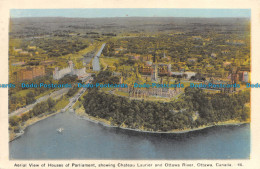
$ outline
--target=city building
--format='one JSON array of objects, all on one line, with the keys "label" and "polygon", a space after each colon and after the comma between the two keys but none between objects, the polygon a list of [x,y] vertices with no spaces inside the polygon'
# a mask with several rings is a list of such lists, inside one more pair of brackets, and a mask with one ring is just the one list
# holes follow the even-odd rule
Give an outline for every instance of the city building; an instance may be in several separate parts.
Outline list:
[{"label": "city building", "polygon": [[249,82],[249,73],[245,71],[241,71],[237,74],[239,74],[239,80],[242,82]]},{"label": "city building", "polygon": [[25,62],[16,62],[11,64],[13,65],[11,66],[20,66],[25,65]]},{"label": "city building", "polygon": [[45,75],[45,67],[43,66],[37,66],[33,67],[28,67],[24,69],[19,70],[17,73],[17,81],[31,80],[37,77],[40,77]]},{"label": "city building", "polygon": [[151,61],[152,59],[152,55],[145,55],[147,56],[143,56],[142,59],[144,61]]},{"label": "city building", "polygon": [[215,53],[211,53],[211,57],[214,58],[218,57],[217,56]]},{"label": "city building", "polygon": [[66,75],[77,75],[79,77],[84,76],[86,72],[85,73],[86,69],[85,67],[81,69],[74,69],[74,65],[72,61],[69,61],[68,63],[68,67],[65,68],[60,70],[59,69],[57,66],[53,72],[53,79],[58,80],[62,78]]},{"label": "city building", "polygon": [[171,73],[171,64],[158,64],[158,74],[161,75],[170,75]]},{"label": "city building", "polygon": [[153,64],[155,65],[152,65],[151,80],[151,81],[156,82],[158,79],[158,71],[157,66],[158,68],[157,64]]},{"label": "city building", "polygon": [[151,96],[160,97],[166,97],[170,98],[180,93],[181,92],[180,88],[148,88],[132,89],[132,88],[128,86],[128,88],[120,88],[117,90],[122,91],[128,93],[130,97],[139,98],[146,98]]},{"label": "city building", "polygon": [[85,83],[91,83],[93,80],[93,78],[89,72],[88,74],[82,75],[84,76],[79,76],[78,79],[80,81],[83,83],[87,82]]},{"label": "city building", "polygon": [[141,74],[150,75],[152,72],[152,65],[148,66],[140,66],[139,69]]},{"label": "city building", "polygon": [[47,66],[48,65],[53,65],[57,63],[56,61],[51,60],[47,60],[45,61],[41,61],[40,64],[43,65]]}]

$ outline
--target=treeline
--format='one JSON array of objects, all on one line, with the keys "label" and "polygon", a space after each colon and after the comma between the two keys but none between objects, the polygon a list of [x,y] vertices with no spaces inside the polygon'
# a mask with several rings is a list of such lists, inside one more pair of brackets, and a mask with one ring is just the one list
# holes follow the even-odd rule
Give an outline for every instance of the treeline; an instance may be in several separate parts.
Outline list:
[{"label": "treeline", "polygon": [[69,89],[68,93],[66,95],[69,97],[73,96],[79,89],[76,85],[74,86],[73,87]]},{"label": "treeline", "polygon": [[38,39],[34,40],[34,42],[36,45],[37,46],[45,51],[51,57],[56,57],[65,55],[78,52],[78,51],[82,50],[88,46],[85,40],[78,38],[72,39],[74,38],[68,39],[67,39],[55,37],[56,38],[48,39]]},{"label": "treeline", "polygon": [[9,121],[10,127],[14,129],[14,132],[19,132],[20,128],[21,127],[19,127],[21,123],[26,121],[31,118],[35,117],[47,112],[52,113],[56,110],[53,109],[56,104],[60,99],[55,101],[51,98],[50,98],[46,101],[42,102],[35,105],[33,109],[28,112],[24,113],[20,116],[13,116],[9,118]]},{"label": "treeline", "polygon": [[[125,126],[136,129],[144,129],[152,131],[168,131],[176,129],[194,128],[203,125],[213,124],[217,122],[234,119],[243,121],[247,119],[248,117],[249,108],[245,107],[245,103],[249,102],[250,96],[249,91],[236,93],[238,94],[228,95],[223,93],[215,94],[208,94],[200,89],[186,88],[185,93],[180,100],[168,103],[132,100],[127,98],[105,93],[92,88],[84,98],[83,105],[87,114],[111,121],[112,124],[118,126]],[[193,117],[198,114],[196,119]]]},{"label": "treeline", "polygon": [[169,111],[174,107],[170,104],[155,102],[151,102],[132,100],[132,101],[124,97],[116,96],[112,94],[109,94],[93,89],[88,92],[88,94],[83,98],[85,99],[83,103],[86,113],[92,116],[102,118],[111,121],[113,125],[119,126],[124,125],[128,127],[137,129],[142,128],[147,130],[158,131],[166,131],[172,129],[184,128],[192,123],[191,119],[186,117],[190,117],[190,113],[187,112],[177,115],[173,112]]},{"label": "treeline", "polygon": [[[21,82],[17,82],[15,83],[16,87],[14,88],[9,88],[9,112],[11,112],[22,107],[35,102],[36,101],[36,97],[42,93],[54,89],[52,88],[43,88],[45,87],[37,88],[33,88],[33,90],[28,92],[27,94],[23,96],[15,94],[18,92],[22,90],[31,90],[26,88],[21,88],[21,83],[30,84],[38,84],[42,83],[49,84],[69,84],[74,82],[77,80],[77,76],[75,75],[67,75],[58,81],[58,82],[51,77],[52,76],[39,77],[32,80],[28,80]],[[73,92],[75,91],[71,91],[69,92]]]},{"label": "treeline", "polygon": [[119,78],[115,76],[112,76],[112,72],[107,70],[105,71],[101,71],[94,79],[92,83],[93,84],[99,83],[108,84],[106,83],[113,84],[118,84],[119,80]]},{"label": "treeline", "polygon": [[245,104],[250,102],[250,91],[248,90],[244,91],[240,91],[237,93],[232,94],[220,93],[215,94],[205,93],[203,90],[195,88],[189,88],[189,87],[185,89],[185,94],[182,99],[175,102],[175,107],[178,108],[185,107],[189,111],[198,111],[200,118],[196,120],[199,125],[210,123],[225,121],[234,119],[242,121],[248,120],[250,112],[250,108],[245,106]]},{"label": "treeline", "polygon": [[[169,59],[175,72],[183,67],[188,71],[198,71],[197,68],[201,68],[200,71],[211,76],[226,77],[233,68],[239,67],[243,67],[250,71],[250,49],[249,36],[245,36],[246,32],[241,38],[245,45],[236,45],[226,42],[228,41],[232,41],[237,38],[239,34],[236,32],[233,34],[219,34],[213,31],[205,32],[205,36],[193,37],[189,34],[171,35],[165,34],[157,35],[154,37],[139,37],[123,38],[109,41],[103,51],[104,56],[122,58],[128,55],[140,55],[140,59],[136,59],[141,61],[141,58],[148,55],[155,56],[158,62],[168,62]],[[228,63],[231,65],[224,64],[223,61]],[[164,56],[165,53],[166,59]]]},{"label": "treeline", "polygon": [[115,52],[114,54],[115,50],[115,46],[113,42],[109,41],[104,48],[102,52],[104,56],[110,57],[114,56]]}]

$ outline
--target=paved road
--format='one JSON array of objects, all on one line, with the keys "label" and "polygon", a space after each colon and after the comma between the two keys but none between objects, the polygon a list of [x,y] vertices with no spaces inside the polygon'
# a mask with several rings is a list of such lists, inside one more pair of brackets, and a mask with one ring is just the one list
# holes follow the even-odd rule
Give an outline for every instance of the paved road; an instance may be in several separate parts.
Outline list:
[{"label": "paved road", "polygon": [[10,116],[9,117],[16,115],[19,115],[28,111],[32,110],[34,106],[38,103],[39,103],[43,101],[45,101],[49,98],[57,99],[61,97],[62,95],[67,93],[68,92],[70,88],[63,88],[57,91],[53,92],[50,94],[43,96],[36,100],[37,101],[32,104],[27,105],[27,106],[14,111],[8,115]]},{"label": "paved road", "polygon": [[[27,106],[14,111],[13,112],[9,114],[9,117],[16,115],[19,115],[28,111],[32,110],[33,108],[36,104],[46,100],[51,97],[51,98],[56,99],[60,98],[63,94],[66,94],[69,90],[71,88],[64,88],[47,95],[46,95],[36,100],[37,101],[32,104],[28,105]],[[100,67],[99,58],[106,44],[107,43],[103,43],[100,49],[95,56],[92,63],[93,65],[93,70],[96,71],[100,71]],[[74,97],[70,99],[70,103],[64,108],[66,110],[67,108],[71,108],[75,103],[80,96],[86,91],[86,88],[82,88]]]},{"label": "paved road", "polygon": [[76,95],[71,98],[69,104],[63,109],[62,110],[63,112],[67,110],[68,109],[72,108],[72,107],[83,93],[85,92],[87,88],[81,88]]}]

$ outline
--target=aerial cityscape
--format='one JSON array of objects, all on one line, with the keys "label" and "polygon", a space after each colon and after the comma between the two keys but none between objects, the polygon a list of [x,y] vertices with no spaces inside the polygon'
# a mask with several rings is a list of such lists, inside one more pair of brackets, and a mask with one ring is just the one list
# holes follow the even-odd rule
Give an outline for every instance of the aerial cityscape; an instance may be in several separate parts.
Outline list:
[{"label": "aerial cityscape", "polygon": [[[49,156],[30,154],[24,149],[22,153],[18,151],[19,141],[28,138],[34,127],[39,131],[44,129],[36,126],[46,123],[49,129],[55,131],[52,136],[70,137],[65,135],[72,131],[72,124],[77,125],[77,120],[83,119],[79,128],[84,129],[83,121],[89,125],[88,130],[98,123],[97,130],[115,134],[111,129],[120,131],[120,137],[126,135],[133,139],[136,137],[122,131],[141,133],[148,133],[147,138],[138,137],[140,140],[150,140],[150,137],[157,137],[157,144],[161,146],[160,137],[164,141],[170,137],[176,141],[179,136],[185,139],[195,136],[205,141],[201,138],[203,134],[193,134],[209,130],[218,130],[221,136],[221,131],[213,127],[231,126],[232,130],[224,128],[222,130],[246,131],[246,142],[234,144],[234,149],[227,151],[225,155],[208,155],[209,158],[249,158],[250,148],[249,131],[248,126],[250,122],[250,89],[247,85],[251,82],[250,23],[250,17],[206,17],[191,17],[155,16],[137,16],[130,13],[124,16],[92,17],[65,17],[59,16],[11,17],[9,29],[9,82],[16,87],[9,87],[9,122],[10,158],[34,158],[43,159]],[[161,155],[154,152],[154,156],[140,156],[140,158],[160,158],[167,159],[176,158],[177,154]],[[94,152],[93,156],[75,156],[75,158],[109,158]],[[205,158],[195,153],[189,157],[179,154],[179,158]],[[237,153],[240,144],[244,144],[243,153]],[[125,158],[139,158],[139,156],[125,154]],[[58,155],[52,158],[72,158],[67,156]],[[116,153],[113,158],[117,159],[123,157]],[[159,137],[150,134],[164,134]],[[73,137],[81,138],[84,134]],[[49,122],[56,118],[57,122]],[[39,139],[39,144],[45,145]],[[36,143],[31,144],[37,147]],[[177,141],[174,146],[179,144]],[[47,154],[52,152],[48,150]]]}]

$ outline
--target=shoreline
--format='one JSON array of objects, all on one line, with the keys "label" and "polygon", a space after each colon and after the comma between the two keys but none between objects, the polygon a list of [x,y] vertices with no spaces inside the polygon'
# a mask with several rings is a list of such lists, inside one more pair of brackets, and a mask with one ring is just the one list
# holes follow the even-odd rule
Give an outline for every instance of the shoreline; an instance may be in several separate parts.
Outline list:
[{"label": "shoreline", "polygon": [[[134,129],[126,127],[115,126],[110,124],[110,122],[104,119],[101,119],[90,116],[83,111],[82,112],[81,108],[75,108],[73,112],[76,117],[76,118],[92,122],[93,123],[99,124],[105,127],[114,128],[118,128],[124,130],[132,131],[137,132],[155,134],[181,134],[190,132],[197,131],[216,126],[228,126],[232,125],[233,126],[245,124],[250,124],[250,122],[248,121],[240,122],[242,121],[231,120],[223,122],[219,122],[215,124],[208,125],[202,126],[195,128],[189,128],[181,130],[161,131],[153,131],[138,129]],[[24,134],[27,127],[31,126],[41,121],[57,114],[61,112],[61,110],[59,110],[55,112],[56,113],[46,115],[42,117],[37,117],[28,122],[25,123],[29,123],[24,125],[21,130],[20,133],[14,133],[14,137],[12,138],[9,137],[9,141],[10,142],[14,141],[15,140]],[[9,133],[9,136],[10,136],[11,133]]]},{"label": "shoreline", "polygon": [[[250,124],[250,122],[248,121],[240,122],[242,121],[231,120],[223,122],[219,122],[215,124],[201,126],[196,128],[189,128],[181,130],[162,131],[151,131],[138,129],[134,129],[125,127],[116,126],[109,124],[109,121],[102,119],[103,120],[90,116],[84,112],[82,112],[79,108],[75,110],[74,109],[74,113],[77,117],[77,118],[89,121],[94,123],[99,124],[105,127],[114,128],[119,128],[119,129],[132,131],[139,132],[155,134],[179,134],[191,132],[201,130],[212,127],[217,126],[233,126],[245,124]],[[86,114],[83,114],[84,113]]]},{"label": "shoreline", "polygon": [[26,129],[27,129],[27,127],[31,126],[41,121],[57,114],[61,112],[61,110],[59,110],[54,113],[42,116],[43,117],[36,117],[28,122],[29,121],[25,122],[25,124],[20,128],[22,128],[19,133],[14,133],[14,137],[12,138],[10,138],[10,134],[13,134],[9,131],[9,143],[10,142],[11,142],[15,140],[24,134]]}]

